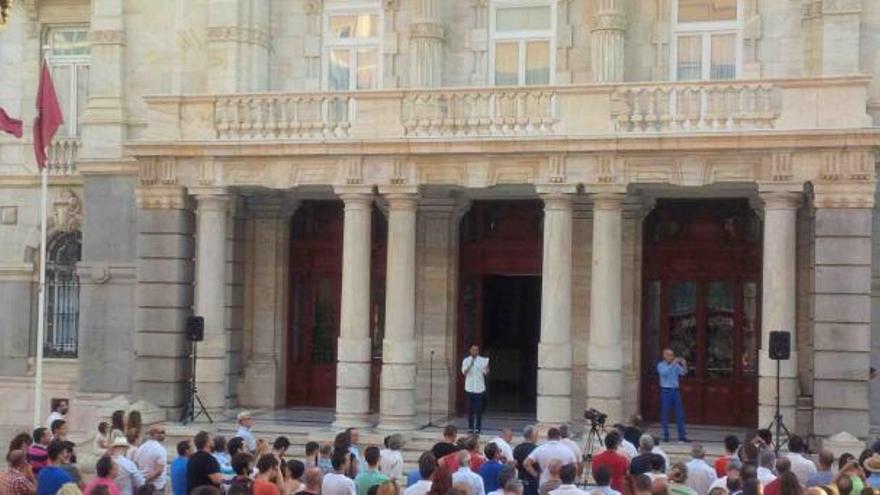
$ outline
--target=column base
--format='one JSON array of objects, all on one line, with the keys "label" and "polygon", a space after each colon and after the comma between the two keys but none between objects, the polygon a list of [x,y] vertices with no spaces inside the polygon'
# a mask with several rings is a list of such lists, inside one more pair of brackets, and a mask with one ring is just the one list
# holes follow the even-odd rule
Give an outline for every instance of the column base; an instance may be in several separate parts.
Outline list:
[{"label": "column base", "polygon": [[357,428],[368,428],[374,426],[368,414],[336,413],[335,418],[332,424],[332,428],[336,429]]}]

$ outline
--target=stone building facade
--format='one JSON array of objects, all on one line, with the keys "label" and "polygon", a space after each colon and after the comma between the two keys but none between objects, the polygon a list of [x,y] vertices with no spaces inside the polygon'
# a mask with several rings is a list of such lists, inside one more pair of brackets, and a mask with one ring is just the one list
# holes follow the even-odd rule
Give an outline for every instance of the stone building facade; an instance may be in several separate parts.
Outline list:
[{"label": "stone building facade", "polygon": [[[880,3],[864,0],[325,0],[17,0],[0,39],[0,106],[29,122],[41,57],[51,64],[67,122],[51,147],[50,263],[60,275],[50,284],[49,341],[35,343],[39,226],[38,183],[29,139],[0,138],[0,390],[28,397],[37,344],[49,351],[46,399],[68,396],[81,411],[117,396],[148,402],[169,419],[179,416],[192,370],[184,332],[187,316],[204,316],[206,338],[198,345],[197,378],[201,397],[212,414],[247,408],[331,407],[337,423],[404,430],[460,410],[458,364],[469,341],[482,342],[493,362],[492,398],[501,410],[532,412],[541,423],[577,420],[588,406],[608,412],[613,419],[657,415],[652,364],[665,344],[692,358],[684,396],[694,422],[745,426],[769,424],[775,403],[777,367],[768,354],[769,331],[786,331],[792,338],[791,359],[779,363],[781,411],[798,432],[823,438],[844,430],[864,439],[880,424],[880,386],[868,370],[880,364],[880,270],[875,172],[880,134]],[[26,424],[27,400],[0,403],[4,425]]]}]

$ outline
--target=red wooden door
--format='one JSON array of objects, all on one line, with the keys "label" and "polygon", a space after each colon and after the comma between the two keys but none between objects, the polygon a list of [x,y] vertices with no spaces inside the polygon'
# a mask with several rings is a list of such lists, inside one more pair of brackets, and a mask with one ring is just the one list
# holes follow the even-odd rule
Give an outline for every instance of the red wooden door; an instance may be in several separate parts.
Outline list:
[{"label": "red wooden door", "polygon": [[659,389],[656,367],[663,348],[669,347],[688,360],[688,374],[680,381],[687,421],[691,423],[744,426],[755,426],[757,419],[757,347],[760,340],[758,323],[761,262],[760,243],[760,223],[745,201],[733,200],[713,201],[661,201],[645,223],[642,337],[643,363],[642,411],[647,420],[659,419]]}]

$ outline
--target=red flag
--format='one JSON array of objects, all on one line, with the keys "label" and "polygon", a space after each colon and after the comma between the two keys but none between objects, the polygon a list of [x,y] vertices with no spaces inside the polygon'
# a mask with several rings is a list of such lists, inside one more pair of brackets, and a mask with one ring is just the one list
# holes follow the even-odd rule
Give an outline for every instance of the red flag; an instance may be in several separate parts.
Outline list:
[{"label": "red flag", "polygon": [[14,119],[8,116],[4,109],[0,106],[0,130],[4,131],[18,138],[21,138],[23,134],[22,127],[22,120]]},{"label": "red flag", "polygon": [[41,169],[45,166],[47,158],[46,148],[60,125],[64,122],[63,117],[48,67],[47,63],[43,60],[36,102],[37,115],[34,121],[34,146],[37,165]]}]

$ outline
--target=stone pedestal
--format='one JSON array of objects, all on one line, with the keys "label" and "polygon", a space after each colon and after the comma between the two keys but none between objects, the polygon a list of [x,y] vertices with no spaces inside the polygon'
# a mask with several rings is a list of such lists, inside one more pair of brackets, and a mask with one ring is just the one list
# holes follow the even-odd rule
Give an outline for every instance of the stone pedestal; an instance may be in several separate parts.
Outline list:
[{"label": "stone pedestal", "polygon": [[334,427],[342,428],[367,426],[370,409],[370,387],[371,343],[369,333],[370,301],[371,231],[371,213],[373,198],[371,188],[339,188],[338,193],[345,203],[343,243],[340,337],[337,344],[336,409]]},{"label": "stone pedestal", "polygon": [[604,193],[593,194],[593,249],[592,254],[590,332],[588,351],[587,396],[587,405],[608,413],[610,423],[622,420],[622,351],[621,347],[622,291],[622,207],[623,193]]},{"label": "stone pedestal", "polygon": [[540,339],[538,351],[537,421],[542,424],[555,424],[566,423],[571,420],[572,404],[572,351],[571,332],[572,310],[572,242],[573,221],[572,210],[572,195],[560,191],[543,193],[544,209],[544,225]]}]

